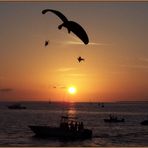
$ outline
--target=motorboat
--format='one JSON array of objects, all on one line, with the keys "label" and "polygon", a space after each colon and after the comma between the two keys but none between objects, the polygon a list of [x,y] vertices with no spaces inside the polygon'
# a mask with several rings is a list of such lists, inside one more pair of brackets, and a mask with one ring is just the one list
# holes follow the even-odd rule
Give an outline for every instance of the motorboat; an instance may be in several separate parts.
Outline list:
[{"label": "motorboat", "polygon": [[125,119],[123,118],[120,119],[115,116],[111,115],[108,117],[110,118],[104,119],[104,122],[115,123],[121,122],[125,122]]},{"label": "motorboat", "polygon": [[18,103],[11,105],[7,106],[9,110],[10,109],[26,109],[26,107],[21,105],[20,103]]},{"label": "motorboat", "polygon": [[141,125],[148,125],[148,120],[145,120],[141,122]]},{"label": "motorboat", "polygon": [[93,130],[84,128],[83,122],[81,122],[74,120],[74,119],[67,116],[62,116],[61,118],[60,125],[57,127],[48,126],[42,125],[29,125],[29,127],[35,134],[35,136],[45,138],[54,138],[67,139],[65,140],[71,139],[69,140],[73,139],[77,140],[82,139],[88,139],[92,137],[92,131]]},{"label": "motorboat", "polygon": [[105,108],[104,103],[98,103],[98,106],[104,108],[104,106]]}]

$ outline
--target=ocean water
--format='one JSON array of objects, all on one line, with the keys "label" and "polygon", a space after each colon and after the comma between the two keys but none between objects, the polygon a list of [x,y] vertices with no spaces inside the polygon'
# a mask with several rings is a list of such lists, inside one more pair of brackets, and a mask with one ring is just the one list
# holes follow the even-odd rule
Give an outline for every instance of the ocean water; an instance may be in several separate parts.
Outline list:
[{"label": "ocean water", "polygon": [[[70,146],[75,147],[79,146],[80,147],[111,146],[148,146],[148,126],[144,126],[140,125],[140,122],[148,118],[148,103],[139,103],[141,102],[133,103],[134,102],[127,103],[121,102],[123,103],[105,103],[103,108],[99,107],[97,103],[74,103],[70,104],[62,103],[53,103],[49,104],[46,102],[25,102],[21,104],[28,108],[24,110],[12,110],[7,108],[7,105],[13,104],[9,102],[0,102],[0,147],[8,146],[7,147],[15,146],[30,147],[34,146],[37,147],[42,146],[42,147],[46,146],[51,147],[63,146],[65,147]],[[61,116],[66,114],[78,117],[78,119],[84,122],[84,126],[93,130],[93,135],[92,139],[75,141],[62,141],[58,139],[47,139],[35,138],[33,135],[35,134],[29,129],[28,125],[43,125],[58,126]],[[105,123],[103,119],[108,117],[109,114],[113,114],[119,116],[117,117],[125,118],[125,123]]]}]

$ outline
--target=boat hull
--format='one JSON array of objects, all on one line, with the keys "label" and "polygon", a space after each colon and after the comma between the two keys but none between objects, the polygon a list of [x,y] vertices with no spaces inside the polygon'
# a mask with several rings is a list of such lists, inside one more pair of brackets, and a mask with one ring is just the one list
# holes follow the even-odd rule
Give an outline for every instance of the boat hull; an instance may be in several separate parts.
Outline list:
[{"label": "boat hull", "polygon": [[26,107],[18,107],[8,106],[8,109],[26,109]]},{"label": "boat hull", "polygon": [[145,120],[141,122],[141,125],[148,125],[148,120]]},{"label": "boat hull", "polygon": [[40,137],[46,138],[49,137],[55,138],[68,139],[87,139],[92,137],[92,131],[88,129],[84,129],[80,131],[75,131],[63,129],[59,127],[42,126],[41,126],[29,126],[31,130],[35,133],[35,136]]},{"label": "boat hull", "polygon": [[117,119],[119,120],[109,119],[104,119],[104,122],[114,123],[125,122],[125,120],[123,119],[119,119],[121,120]]}]

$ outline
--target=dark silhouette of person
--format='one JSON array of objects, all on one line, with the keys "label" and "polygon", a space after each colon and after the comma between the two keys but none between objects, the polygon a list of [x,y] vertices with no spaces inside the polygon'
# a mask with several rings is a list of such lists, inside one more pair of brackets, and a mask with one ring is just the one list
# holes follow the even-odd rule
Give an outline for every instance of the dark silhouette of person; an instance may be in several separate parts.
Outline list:
[{"label": "dark silhouette of person", "polygon": [[49,40],[46,40],[44,46],[45,44],[45,48],[49,43]]},{"label": "dark silhouette of person", "polygon": [[83,122],[80,122],[81,131],[82,129],[83,131],[84,127]]},{"label": "dark silhouette of person", "polygon": [[89,42],[89,40],[87,34],[83,28],[77,23],[73,21],[69,21],[62,13],[56,10],[48,9],[44,9],[42,12],[42,14],[44,14],[48,12],[49,11],[57,15],[63,22],[62,24],[58,26],[58,29],[62,29],[62,27],[68,28],[67,29],[69,34],[71,31],[84,42],[84,44],[88,44]]},{"label": "dark silhouette of person", "polygon": [[80,64],[81,61],[85,61],[85,59],[80,56],[77,58]]},{"label": "dark silhouette of person", "polygon": [[73,132],[74,128],[74,124],[72,120],[70,123],[70,130],[72,130]]},{"label": "dark silhouette of person", "polygon": [[82,131],[84,128],[83,122],[79,122],[78,127],[78,131]]},{"label": "dark silhouette of person", "polygon": [[78,123],[76,121],[75,126],[75,130],[78,131]]}]

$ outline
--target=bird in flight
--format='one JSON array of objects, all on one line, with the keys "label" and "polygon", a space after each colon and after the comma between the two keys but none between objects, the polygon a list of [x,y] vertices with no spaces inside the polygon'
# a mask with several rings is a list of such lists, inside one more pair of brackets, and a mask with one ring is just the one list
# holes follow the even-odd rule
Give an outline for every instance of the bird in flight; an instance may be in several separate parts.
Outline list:
[{"label": "bird in flight", "polygon": [[85,59],[80,56],[76,59],[80,62],[79,63],[82,61],[85,61]]},{"label": "bird in flight", "polygon": [[84,42],[84,44],[88,44],[89,42],[89,41],[86,31],[81,27],[83,26],[81,26],[77,23],[73,21],[69,21],[62,13],[56,10],[48,9],[44,9],[42,12],[42,14],[45,14],[50,11],[51,12],[57,15],[63,22],[62,24],[58,26],[58,29],[62,29],[62,27],[63,27],[67,28],[68,32],[68,33],[72,32]]}]

